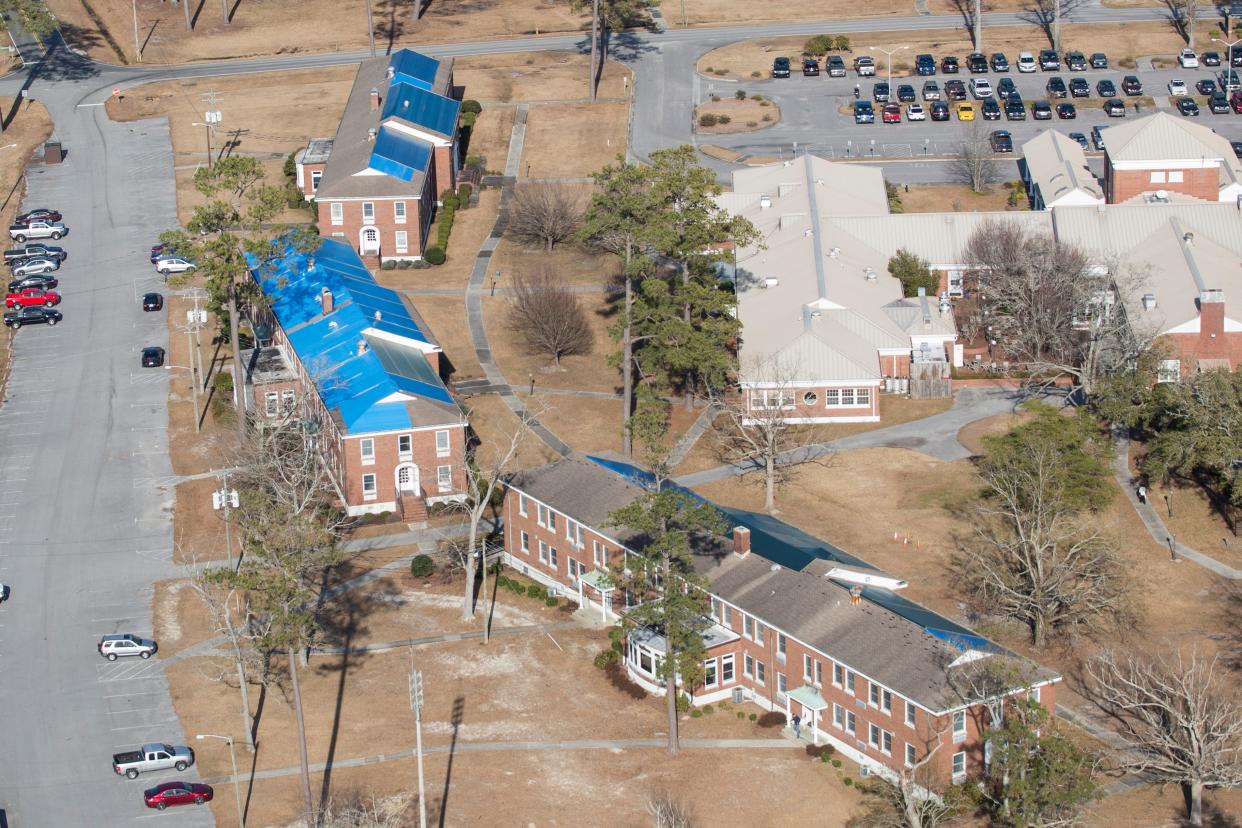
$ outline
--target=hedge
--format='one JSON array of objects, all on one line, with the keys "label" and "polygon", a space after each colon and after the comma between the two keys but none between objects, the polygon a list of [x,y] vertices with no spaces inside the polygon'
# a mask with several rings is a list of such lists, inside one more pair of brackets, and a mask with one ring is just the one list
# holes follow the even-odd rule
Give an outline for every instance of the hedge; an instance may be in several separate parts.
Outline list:
[{"label": "hedge", "polygon": [[434,561],[427,555],[421,554],[414,557],[411,563],[411,576],[418,578],[427,577],[433,574],[435,570]]},{"label": "hedge", "polygon": [[433,265],[442,265],[446,260],[446,254],[439,246],[432,246],[425,249],[423,256],[424,260]]}]

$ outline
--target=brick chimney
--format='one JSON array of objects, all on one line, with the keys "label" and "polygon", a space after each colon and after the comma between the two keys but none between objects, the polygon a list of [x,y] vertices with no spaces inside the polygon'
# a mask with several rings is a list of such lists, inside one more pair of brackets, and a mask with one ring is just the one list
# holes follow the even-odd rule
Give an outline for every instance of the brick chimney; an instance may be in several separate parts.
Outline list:
[{"label": "brick chimney", "polygon": [[334,309],[334,301],[332,293],[328,287],[324,286],[321,290],[320,298],[321,300],[322,313],[326,316],[332,313]]},{"label": "brick chimney", "polygon": [[380,96],[378,88],[372,87],[370,90],[370,111],[378,111],[380,107]]},{"label": "brick chimney", "polygon": [[1223,290],[1202,290],[1199,301],[1200,321],[1200,339],[1213,339],[1220,338],[1223,342],[1225,305]]},{"label": "brick chimney", "polygon": [[732,529],[733,549],[735,555],[744,558],[751,552],[751,534],[749,528],[739,526]]}]

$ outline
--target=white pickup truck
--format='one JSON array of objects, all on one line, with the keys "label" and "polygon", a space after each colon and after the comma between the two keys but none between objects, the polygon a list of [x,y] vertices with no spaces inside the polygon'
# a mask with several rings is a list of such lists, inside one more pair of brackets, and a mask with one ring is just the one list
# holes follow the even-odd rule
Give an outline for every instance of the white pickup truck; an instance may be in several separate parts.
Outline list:
[{"label": "white pickup truck", "polygon": [[115,773],[134,780],[141,773],[170,769],[174,769],[179,772],[194,764],[194,752],[187,746],[173,746],[160,743],[144,744],[140,750],[123,752],[113,755],[113,768]]},{"label": "white pickup truck", "polygon": [[28,224],[19,224],[11,225],[9,229],[10,237],[20,243],[24,242],[28,239],[40,239],[44,238],[59,239],[68,232],[63,223],[47,221],[33,221]]}]

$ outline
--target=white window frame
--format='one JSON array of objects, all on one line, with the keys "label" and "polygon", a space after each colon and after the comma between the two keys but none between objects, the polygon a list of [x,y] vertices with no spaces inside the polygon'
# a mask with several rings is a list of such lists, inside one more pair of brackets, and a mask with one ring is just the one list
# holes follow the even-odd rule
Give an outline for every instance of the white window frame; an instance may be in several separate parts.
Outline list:
[{"label": "white window frame", "polygon": [[1183,171],[1168,171],[1168,183],[1184,183],[1184,175]]},{"label": "white window frame", "polygon": [[787,651],[787,641],[786,637],[783,633],[777,632],[776,659],[777,663],[782,665],[786,663]]},{"label": "white window frame", "polygon": [[551,510],[546,506],[542,504],[537,504],[537,519],[536,521],[538,526],[547,528],[548,524],[548,517],[551,513]]},{"label": "white window frame", "polygon": [[704,663],[704,689],[714,688],[718,685],[719,677],[717,673],[717,658],[707,659]]},{"label": "white window frame", "polygon": [[880,745],[880,728],[875,723],[868,723],[868,744],[874,748],[879,749]]},{"label": "white window frame", "polygon": [[893,733],[886,730],[881,730],[881,744],[880,749],[883,754],[887,756],[892,756],[893,737]]},{"label": "white window frame", "polygon": [[[398,447],[399,459],[404,460],[408,460],[412,459],[412,434],[403,434],[398,436]],[[522,515],[526,514],[523,510]]]},{"label": "white window frame", "polygon": [[279,405],[279,396],[277,392],[268,390],[265,394],[265,415],[269,418],[273,418],[277,416]]},{"label": "white window frame", "polygon": [[845,713],[846,719],[845,730],[852,735],[856,735],[856,728],[857,722],[855,713],[851,710],[846,710]]},{"label": "white window frame", "polygon": [[598,540],[593,540],[593,562],[596,567],[602,569],[606,569],[608,565],[607,558],[607,546]]},{"label": "white window frame", "polygon": [[765,662],[755,659],[755,681],[760,685],[766,685],[766,666]]},{"label": "white window frame", "polygon": [[721,685],[734,683],[736,677],[735,672],[735,658],[733,654],[721,655],[720,662],[721,672],[720,677]]},{"label": "white window frame", "polygon": [[1160,183],[1166,183],[1166,175],[1164,171],[1151,171],[1150,175],[1149,182],[1153,184]]},{"label": "white window frame", "polygon": [[804,681],[809,684],[814,682],[814,662],[809,654],[804,654]]},{"label": "white window frame", "polygon": [[962,710],[952,713],[952,734],[954,743],[960,743],[965,741],[967,736],[966,712]]},{"label": "white window frame", "polygon": [[435,435],[436,451],[437,457],[443,457],[451,454],[450,432],[447,430],[436,430]]},{"label": "white window frame", "polygon": [[755,641],[757,644],[762,646],[764,643],[764,625],[756,619],[755,622]]},{"label": "white window frame", "polygon": [[795,409],[793,392],[786,389],[752,389],[749,394],[750,408],[754,410],[791,410]]},{"label": "white window frame", "polygon": [[742,632],[743,637],[747,639],[753,639],[754,635],[754,619],[750,615],[742,614],[743,627]]},{"label": "white window frame", "polygon": [[851,695],[856,695],[855,690],[855,673],[852,671],[847,669],[845,672],[845,677],[846,681],[845,688],[846,692]]},{"label": "white window frame", "polygon": [[296,404],[296,392],[292,389],[286,389],[281,392],[282,409],[284,414],[289,414],[293,412]]},{"label": "white window frame", "polygon": [[754,675],[754,668],[755,660],[751,654],[748,653],[744,654],[743,667],[743,675],[753,679]]},{"label": "white window frame", "polygon": [[397,224],[406,224],[407,220],[406,201],[393,201],[394,215],[394,222]]},{"label": "white window frame", "polygon": [[317,192],[319,186],[323,175],[323,170],[313,170],[310,175],[311,187],[312,193]]},{"label": "white window frame", "polygon": [[891,715],[893,697],[891,692],[886,689],[881,689],[881,699],[880,708],[887,713]]},{"label": "white window frame", "polygon": [[375,210],[373,202],[362,202],[361,206],[362,212],[362,219],[364,223],[369,224],[374,223],[375,217]]},{"label": "white window frame", "polygon": [[363,499],[371,501],[376,500],[378,495],[377,486],[377,476],[373,473],[369,473],[362,476],[362,485]]},{"label": "white window frame", "polygon": [[916,727],[916,707],[908,700],[904,701],[905,713],[905,724],[910,727]]},{"label": "white window frame", "polygon": [[343,225],[343,203],[339,202],[330,202],[330,220],[332,225]]},{"label": "white window frame", "polygon": [[359,442],[360,456],[362,465],[374,465],[375,461],[375,443],[374,438],[361,438]]},{"label": "white window frame", "polygon": [[1040,702],[1040,687],[1032,687],[1029,692],[1029,699],[1036,702]]},{"label": "white window frame", "polygon": [[823,663],[817,659],[815,661],[815,672],[814,685],[817,687],[823,687],[823,669],[822,671]]},{"label": "white window frame", "polygon": [[953,754],[952,759],[952,779],[955,784],[965,780],[966,776],[966,751],[961,751]]},{"label": "white window frame", "polygon": [[520,536],[519,540],[520,544],[520,550],[524,553],[529,554],[530,549],[529,542],[530,541],[529,534],[525,531],[520,531]]},{"label": "white window frame", "polygon": [[904,763],[907,768],[913,768],[917,761],[917,747],[912,743],[908,742],[905,744],[904,759]]},{"label": "white window frame", "polygon": [[402,230],[394,231],[394,245],[396,253],[407,253],[409,248],[408,241],[408,231]]},{"label": "white window frame", "polygon": [[439,465],[437,468],[437,487],[439,491],[443,492],[452,490],[452,465]]},{"label": "white window frame", "polygon": [[519,494],[518,499],[518,514],[523,517],[528,517],[527,506],[527,499],[525,495]]},{"label": "white window frame", "polygon": [[1175,383],[1180,381],[1180,360],[1176,359],[1164,359],[1159,362],[1157,377],[1157,383]]},{"label": "white window frame", "polygon": [[868,705],[874,708],[879,708],[880,692],[880,686],[873,681],[872,680],[869,684]]},{"label": "white window frame", "polygon": [[844,673],[843,665],[833,662],[833,672],[832,685],[839,688],[843,687]]},{"label": "white window frame", "polygon": [[559,570],[558,554],[554,545],[548,545],[549,559],[548,565],[555,570]]},{"label": "white window frame", "polygon": [[777,679],[777,703],[782,705],[786,704],[787,682],[787,678],[785,674],[781,672],[776,673]]},{"label": "white window frame", "polygon": [[840,729],[844,729],[844,710],[839,704],[833,703],[833,717],[832,721],[834,726]]}]

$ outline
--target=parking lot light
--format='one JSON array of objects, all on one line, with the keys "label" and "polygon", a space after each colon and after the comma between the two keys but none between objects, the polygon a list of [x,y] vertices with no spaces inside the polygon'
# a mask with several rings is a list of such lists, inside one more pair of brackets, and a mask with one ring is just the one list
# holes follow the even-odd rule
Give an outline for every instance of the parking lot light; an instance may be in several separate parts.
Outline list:
[{"label": "parking lot light", "polygon": [[1227,55],[1226,55],[1228,67],[1222,75],[1227,80],[1223,85],[1232,92],[1234,85],[1230,80],[1233,76],[1234,71],[1233,66],[1232,56],[1234,48],[1237,44],[1242,43],[1242,39],[1231,41],[1227,41],[1212,36],[1211,41],[1227,46]]},{"label": "parking lot light", "polygon": [[891,90],[891,80],[892,56],[897,52],[909,48],[907,45],[901,45],[890,50],[874,46],[869,47],[870,50],[879,52],[885,54],[887,59],[887,70],[886,77]]}]

